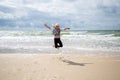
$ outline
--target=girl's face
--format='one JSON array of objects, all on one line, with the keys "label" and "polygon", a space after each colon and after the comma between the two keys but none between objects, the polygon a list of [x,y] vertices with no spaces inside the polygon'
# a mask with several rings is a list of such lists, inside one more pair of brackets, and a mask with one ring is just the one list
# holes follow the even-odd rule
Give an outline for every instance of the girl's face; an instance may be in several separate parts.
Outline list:
[{"label": "girl's face", "polygon": [[57,30],[61,28],[57,25],[56,27],[55,25],[55,29],[57,29]]}]

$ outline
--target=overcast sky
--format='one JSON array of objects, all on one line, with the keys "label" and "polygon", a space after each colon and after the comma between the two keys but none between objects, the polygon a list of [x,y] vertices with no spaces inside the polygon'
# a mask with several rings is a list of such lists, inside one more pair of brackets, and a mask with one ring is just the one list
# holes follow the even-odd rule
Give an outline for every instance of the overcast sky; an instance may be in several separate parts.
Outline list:
[{"label": "overcast sky", "polygon": [[14,28],[18,29],[25,28],[38,28],[42,29],[44,23],[46,23],[52,26],[56,23],[61,23],[59,24],[63,27],[65,26],[70,27],[73,29],[79,29],[84,30],[91,29],[89,30],[100,29],[113,29],[120,30],[120,0],[0,0],[0,28],[9,28],[13,29]]}]

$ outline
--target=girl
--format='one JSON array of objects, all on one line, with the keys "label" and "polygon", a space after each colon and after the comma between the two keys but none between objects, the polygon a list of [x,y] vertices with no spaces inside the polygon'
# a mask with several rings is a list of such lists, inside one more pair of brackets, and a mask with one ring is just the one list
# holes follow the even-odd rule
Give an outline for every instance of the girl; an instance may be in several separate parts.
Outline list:
[{"label": "girl", "polygon": [[50,27],[46,24],[44,24],[46,28],[49,28],[47,29],[52,30],[54,37],[54,42],[55,48],[63,47],[62,40],[61,42],[60,36],[60,32],[66,30],[71,28],[65,28],[62,30],[60,29],[60,25],[59,24],[55,24],[54,29],[50,29],[52,28]]}]

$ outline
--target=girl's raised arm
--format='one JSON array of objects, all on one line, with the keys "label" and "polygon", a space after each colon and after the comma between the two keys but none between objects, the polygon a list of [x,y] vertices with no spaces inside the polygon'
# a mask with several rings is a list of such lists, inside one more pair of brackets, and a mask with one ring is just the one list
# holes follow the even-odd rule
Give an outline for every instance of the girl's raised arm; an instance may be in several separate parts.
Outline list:
[{"label": "girl's raised arm", "polygon": [[50,27],[46,24],[43,25],[50,30],[52,30],[51,27]]},{"label": "girl's raised arm", "polygon": [[63,31],[71,29],[69,28],[64,28]]}]

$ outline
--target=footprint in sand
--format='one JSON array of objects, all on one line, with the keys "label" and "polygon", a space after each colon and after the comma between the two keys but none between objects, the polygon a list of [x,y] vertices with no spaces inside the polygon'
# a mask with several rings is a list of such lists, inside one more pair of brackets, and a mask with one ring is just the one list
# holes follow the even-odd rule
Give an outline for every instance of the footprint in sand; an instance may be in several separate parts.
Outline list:
[{"label": "footprint in sand", "polygon": [[58,76],[52,76],[54,77],[49,77],[45,80],[64,80],[62,77]]},{"label": "footprint in sand", "polygon": [[17,71],[22,71],[22,69],[18,68]]},{"label": "footprint in sand", "polygon": [[33,71],[33,73],[36,73],[36,71]]},{"label": "footprint in sand", "polygon": [[37,60],[36,62],[35,60],[34,64],[38,64]]}]

